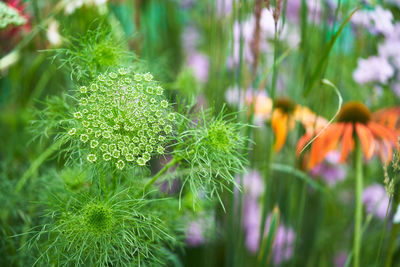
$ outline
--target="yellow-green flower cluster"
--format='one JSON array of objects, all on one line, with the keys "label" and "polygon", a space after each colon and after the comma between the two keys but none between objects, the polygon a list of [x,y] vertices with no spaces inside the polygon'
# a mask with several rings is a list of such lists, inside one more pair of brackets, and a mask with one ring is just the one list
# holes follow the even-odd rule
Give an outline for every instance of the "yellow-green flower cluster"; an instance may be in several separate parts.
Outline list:
[{"label": "yellow-green flower cluster", "polygon": [[111,209],[104,205],[100,204],[96,204],[90,203],[85,207],[83,211],[83,215],[84,223],[88,230],[95,234],[106,234],[110,232],[112,228],[113,224],[113,218]]},{"label": "yellow-green flower cluster", "polygon": [[175,114],[170,112],[169,105],[163,94],[163,88],[156,83],[150,73],[132,73],[127,69],[121,68],[115,72],[109,72],[99,75],[96,80],[86,86],[80,86],[76,97],[79,104],[73,115],[75,124],[68,132],[70,136],[78,138],[83,145],[89,149],[85,159],[93,163],[102,160],[106,162],[113,162],[117,168],[122,170],[128,162],[135,162],[143,167],[148,162],[153,154],[163,154],[165,149],[163,145],[168,137],[172,132]]},{"label": "yellow-green flower cluster", "polygon": [[18,10],[14,9],[16,8],[11,7],[6,4],[2,2],[0,2],[0,29],[4,28],[11,24],[18,25],[22,25],[26,23],[26,19],[19,14]]}]

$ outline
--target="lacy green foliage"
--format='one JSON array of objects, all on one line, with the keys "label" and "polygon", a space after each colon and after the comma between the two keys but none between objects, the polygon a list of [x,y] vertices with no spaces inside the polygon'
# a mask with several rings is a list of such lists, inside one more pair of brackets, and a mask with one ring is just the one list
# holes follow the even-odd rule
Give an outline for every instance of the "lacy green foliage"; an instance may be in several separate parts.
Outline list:
[{"label": "lacy green foliage", "polygon": [[76,168],[64,168],[59,174],[59,175],[63,181],[67,189],[71,191],[78,192],[88,186],[88,181],[86,181],[87,177],[87,171],[81,170],[80,168],[74,167]]},{"label": "lacy green foliage", "polygon": [[2,29],[6,27],[11,24],[19,26],[24,24],[26,23],[26,19],[19,14],[18,10],[14,9],[16,8],[11,7],[6,4],[2,2],[0,2],[0,29]]},{"label": "lacy green foliage", "polygon": [[110,27],[103,23],[102,23],[94,30],[88,30],[86,34],[77,38],[72,37],[68,38],[71,40],[68,44],[67,48],[60,48],[54,50],[56,54],[53,58],[59,58],[61,62],[61,67],[67,67],[71,74],[71,77],[81,80],[81,79],[90,80],[96,77],[99,73],[104,72],[110,68],[117,66],[125,65],[133,58],[133,54],[129,52],[125,46],[125,42],[114,35]]},{"label": "lacy green foliage", "polygon": [[199,191],[204,191],[210,193],[210,197],[216,194],[219,199],[219,191],[224,189],[231,190],[228,186],[230,184],[237,186],[235,179],[235,175],[244,172],[247,161],[242,153],[247,150],[246,146],[247,138],[241,135],[241,131],[246,125],[235,122],[233,118],[230,119],[221,112],[217,117],[212,117],[209,112],[204,112],[201,117],[194,121],[187,121],[185,128],[190,129],[183,132],[180,137],[182,138],[181,143],[177,148],[179,157],[183,157],[183,163],[179,168],[188,168],[189,175],[184,178],[184,184],[189,184],[191,190],[197,198]]},{"label": "lacy green foliage", "polygon": [[149,73],[142,74],[138,73],[132,74],[127,69],[121,68],[116,72],[109,72],[99,75],[97,79],[88,85],[80,87],[75,97],[78,103],[71,122],[71,126],[68,130],[68,135],[73,141],[77,142],[79,147],[85,150],[84,156],[86,160],[92,163],[99,161],[110,162],[114,164],[116,168],[122,170],[127,163],[134,162],[138,165],[143,166],[150,160],[153,154],[163,155],[165,150],[163,145],[173,130],[172,126],[176,115],[170,111],[168,102],[163,95],[163,88],[153,81],[153,76]]},{"label": "lacy green foliage", "polygon": [[65,126],[66,121],[69,115],[69,112],[72,108],[70,101],[67,101],[66,95],[60,96],[53,96],[49,97],[44,101],[40,104],[44,107],[40,110],[34,110],[32,113],[36,114],[37,119],[32,122],[32,127],[30,130],[34,136],[34,139],[52,136],[53,134],[60,138],[59,132],[62,131]]},{"label": "lacy green foliage", "polygon": [[141,198],[132,198],[132,193],[126,190],[118,193],[108,199],[101,199],[82,194],[66,194],[58,199],[53,200],[45,218],[49,220],[30,240],[29,245],[38,248],[40,255],[35,263],[67,266],[163,266],[167,264],[167,247],[176,245],[176,241],[165,220],[160,220],[165,217],[160,209],[167,200],[148,200]]}]

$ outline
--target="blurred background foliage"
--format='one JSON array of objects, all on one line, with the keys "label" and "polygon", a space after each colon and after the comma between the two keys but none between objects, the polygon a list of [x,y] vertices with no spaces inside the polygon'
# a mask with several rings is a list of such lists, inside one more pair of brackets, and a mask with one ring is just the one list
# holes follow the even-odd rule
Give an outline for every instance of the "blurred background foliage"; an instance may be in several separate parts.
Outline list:
[{"label": "blurred background foliage", "polygon": [[[54,52],[54,48],[73,47],[75,38],[87,35],[91,30],[95,36],[99,25],[109,29],[109,35],[95,37],[107,46],[107,37],[117,41],[130,53],[116,59],[113,55],[101,54],[101,47],[82,54],[81,58],[98,56],[98,68],[106,68],[117,63],[135,61],[145,65],[168,90],[169,96],[177,101],[182,97],[191,98],[201,106],[211,106],[218,112],[228,101],[230,90],[237,88],[243,95],[248,90],[259,90],[271,95],[272,88],[276,86],[276,96],[288,98],[329,119],[335,114],[338,104],[337,94],[330,87],[319,83],[322,77],[334,83],[345,101],[357,100],[367,104],[372,110],[399,105],[399,97],[393,86],[400,78],[393,76],[391,82],[363,83],[356,82],[353,74],[358,65],[358,59],[377,54],[379,43],[383,42],[384,36],[358,27],[354,22],[344,23],[354,9],[373,10],[382,5],[393,13],[393,23],[400,20],[400,9],[397,1],[351,1],[347,0],[313,1],[271,1],[275,7],[277,2],[284,6],[279,20],[284,26],[280,40],[273,40],[274,36],[263,36],[257,69],[254,73],[254,60],[246,59],[248,37],[238,38],[238,32],[255,37],[248,22],[253,20],[257,0],[224,1],[220,0],[138,0],[80,1],[88,3],[73,8],[73,2],[34,0],[30,1],[6,1],[17,5],[28,21],[25,26],[0,30],[0,165],[0,266],[29,266],[34,258],[26,248],[20,249],[28,237],[18,235],[39,224],[42,205],[34,204],[46,197],[42,187],[53,183],[51,170],[63,168],[64,160],[52,156],[40,166],[20,192],[15,192],[15,186],[33,161],[51,145],[50,140],[32,141],[31,122],[35,117],[33,110],[42,107],[45,99],[72,89],[74,82],[87,79],[86,74],[73,76],[68,66],[62,67],[62,52]],[[273,131],[264,121],[249,133],[254,143],[248,156],[251,168],[264,175],[272,168],[262,205],[268,213],[279,206],[280,222],[293,228],[296,235],[290,257],[280,262],[269,261],[269,265],[296,266],[343,266],[338,257],[346,258],[351,249],[354,206],[353,171],[350,163],[346,171],[347,178],[330,187],[323,179],[313,179],[318,186],[313,188],[307,180],[299,179],[295,172],[302,167],[296,156],[295,147],[298,139],[304,131],[298,124],[290,134],[283,149],[272,158],[269,152],[273,144]],[[257,255],[247,249],[242,213],[237,207],[239,194],[243,198],[244,192],[224,195],[225,213],[219,205],[211,204],[192,213],[194,218],[202,218],[206,212],[213,218],[210,228],[201,233],[201,242],[188,243],[184,250],[180,251],[176,266],[257,266]],[[369,216],[366,221],[362,246],[364,266],[384,266],[390,253],[393,257],[391,266],[400,266],[400,249],[398,235],[394,236],[394,224]],[[365,165],[365,184],[383,183],[384,177],[381,163],[375,159]],[[238,119],[251,124],[244,106],[234,102],[227,107],[229,111],[242,110]],[[284,164],[292,167],[287,171],[281,171],[273,164]],[[295,19],[288,11],[294,4],[298,9]],[[336,33],[338,37],[331,50],[326,50]],[[383,240],[381,255],[376,256],[381,236]],[[281,59],[274,69],[274,51]],[[397,177],[398,173],[389,168],[389,177]],[[318,10],[310,8],[311,2],[318,3]],[[394,201],[399,201],[397,182]],[[76,47],[78,58],[83,48]],[[382,228],[386,222],[386,230],[382,235]],[[239,32],[237,23],[242,23]]]}]

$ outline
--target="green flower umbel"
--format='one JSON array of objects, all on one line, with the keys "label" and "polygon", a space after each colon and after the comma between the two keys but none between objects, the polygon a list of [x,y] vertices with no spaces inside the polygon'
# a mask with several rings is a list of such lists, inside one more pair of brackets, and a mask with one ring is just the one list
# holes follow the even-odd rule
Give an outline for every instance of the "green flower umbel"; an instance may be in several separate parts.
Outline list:
[{"label": "green flower umbel", "polygon": [[87,230],[97,235],[101,235],[110,232],[113,226],[113,215],[111,209],[105,205],[101,204],[96,204],[90,203],[84,208],[82,213],[84,220],[84,224]]},{"label": "green flower umbel", "polygon": [[73,125],[68,131],[68,135],[78,140],[82,147],[86,149],[85,159],[92,163],[100,161],[111,162],[119,169],[123,169],[127,163],[133,162],[142,166],[148,162],[153,154],[164,154],[164,145],[167,138],[172,132],[175,114],[170,111],[169,104],[163,94],[163,88],[156,83],[150,73],[132,73],[122,67],[116,72],[110,72],[99,75],[97,79],[86,86],[81,86],[78,91],[76,97],[78,104],[73,116]]},{"label": "green flower umbel", "polygon": [[176,244],[176,239],[172,237],[174,234],[170,227],[171,222],[161,219],[165,214],[159,211],[160,206],[164,208],[170,204],[165,201],[157,201],[138,198],[132,198],[132,192],[125,191],[119,192],[110,198],[101,198],[84,194],[71,194],[59,196],[52,203],[45,217],[48,221],[36,234],[31,240],[40,252],[40,256],[37,260],[38,266],[58,265],[63,266],[163,266],[169,264],[166,258],[167,248]]}]

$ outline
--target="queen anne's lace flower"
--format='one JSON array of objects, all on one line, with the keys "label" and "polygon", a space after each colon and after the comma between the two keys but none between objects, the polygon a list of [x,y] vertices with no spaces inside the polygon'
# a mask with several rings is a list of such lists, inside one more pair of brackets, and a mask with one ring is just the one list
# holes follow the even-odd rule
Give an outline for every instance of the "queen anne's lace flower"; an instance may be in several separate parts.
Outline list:
[{"label": "queen anne's lace flower", "polygon": [[115,72],[110,72],[99,75],[96,80],[89,84],[78,88],[76,97],[78,102],[77,109],[72,113],[74,124],[68,131],[68,135],[80,141],[83,146],[89,150],[86,159],[93,163],[97,161],[113,162],[117,168],[122,170],[128,162],[135,162],[139,165],[145,165],[151,158],[151,154],[164,154],[165,149],[163,144],[173,129],[172,125],[175,119],[175,114],[170,112],[169,104],[163,95],[163,89],[153,80],[153,76],[149,73],[132,73],[126,69],[122,68]]}]

